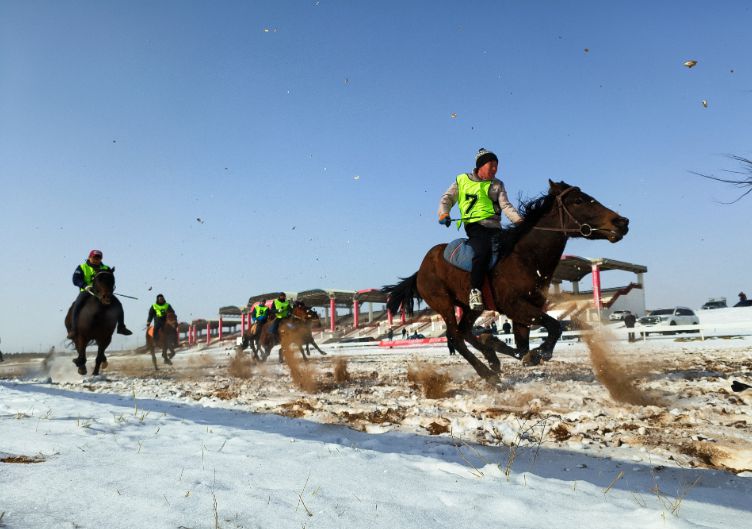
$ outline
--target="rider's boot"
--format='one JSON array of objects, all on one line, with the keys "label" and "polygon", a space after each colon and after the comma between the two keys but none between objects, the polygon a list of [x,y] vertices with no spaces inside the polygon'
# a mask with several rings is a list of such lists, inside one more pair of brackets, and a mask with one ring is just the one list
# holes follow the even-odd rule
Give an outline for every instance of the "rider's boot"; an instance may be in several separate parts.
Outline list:
[{"label": "rider's boot", "polygon": [[117,333],[120,334],[128,336],[128,335],[132,335],[132,331],[131,331],[125,326],[124,321],[119,321],[117,327]]},{"label": "rider's boot", "polygon": [[481,291],[478,289],[471,289],[469,296],[469,306],[470,310],[483,310],[484,308]]}]

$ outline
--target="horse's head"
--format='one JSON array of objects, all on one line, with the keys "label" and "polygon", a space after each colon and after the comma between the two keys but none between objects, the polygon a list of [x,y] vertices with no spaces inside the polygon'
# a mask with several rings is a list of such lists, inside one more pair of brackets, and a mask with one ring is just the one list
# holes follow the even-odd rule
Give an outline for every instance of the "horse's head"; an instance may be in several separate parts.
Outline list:
[{"label": "horse's head", "polygon": [[293,306],[292,313],[293,317],[297,318],[304,321],[314,323],[319,322],[319,316],[317,312],[311,308],[307,307],[304,303],[300,301],[296,301]]},{"label": "horse's head", "polygon": [[101,303],[107,305],[111,303],[115,287],[115,280],[113,272],[110,270],[101,270],[94,275],[93,280],[93,286]]},{"label": "horse's head", "polygon": [[561,230],[573,237],[581,236],[590,239],[606,239],[613,243],[618,242],[627,234],[628,230],[629,219],[621,216],[612,210],[604,206],[595,199],[578,188],[562,182],[557,183],[549,180],[550,188],[548,194],[555,197],[556,203],[552,212],[559,217],[557,221]]}]

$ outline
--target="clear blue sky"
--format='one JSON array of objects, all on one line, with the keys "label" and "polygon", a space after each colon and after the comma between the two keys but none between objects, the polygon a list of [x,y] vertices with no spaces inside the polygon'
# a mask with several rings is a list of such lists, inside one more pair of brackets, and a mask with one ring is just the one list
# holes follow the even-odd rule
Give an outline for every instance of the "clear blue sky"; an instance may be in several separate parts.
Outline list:
[{"label": "clear blue sky", "polygon": [[[154,294],[162,291],[183,320],[215,316],[218,306],[242,303],[258,291],[377,287],[414,272],[429,247],[458,235],[436,224],[437,200],[456,174],[471,169],[475,151],[482,146],[498,152],[500,175],[514,201],[544,192],[549,178],[575,184],[631,219],[631,233],[620,243],[571,241],[566,253],[619,259],[646,265],[647,306],[681,304],[697,307],[709,296],[735,297],[740,288],[751,294],[749,216],[752,199],[727,206],[718,202],[737,197],[731,188],[692,175],[693,170],[717,175],[739,166],[725,155],[752,156],[752,34],[749,2],[472,2],[398,1],[110,2],[4,1],[0,3],[0,271],[0,348],[6,351],[63,345],[63,315],[76,294],[70,275],[92,247],[102,249],[107,263],[118,268],[118,291],[142,298],[124,301],[127,323],[140,335]],[[699,62],[692,70],[681,65],[688,58]]]}]

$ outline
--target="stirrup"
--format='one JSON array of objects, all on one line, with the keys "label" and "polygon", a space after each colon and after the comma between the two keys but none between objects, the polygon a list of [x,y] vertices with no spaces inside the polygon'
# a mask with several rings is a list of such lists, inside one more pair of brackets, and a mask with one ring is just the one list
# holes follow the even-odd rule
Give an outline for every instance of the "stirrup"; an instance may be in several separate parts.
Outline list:
[{"label": "stirrup", "polygon": [[481,291],[477,289],[471,289],[469,296],[469,306],[470,310],[483,310],[484,306],[483,304]]}]

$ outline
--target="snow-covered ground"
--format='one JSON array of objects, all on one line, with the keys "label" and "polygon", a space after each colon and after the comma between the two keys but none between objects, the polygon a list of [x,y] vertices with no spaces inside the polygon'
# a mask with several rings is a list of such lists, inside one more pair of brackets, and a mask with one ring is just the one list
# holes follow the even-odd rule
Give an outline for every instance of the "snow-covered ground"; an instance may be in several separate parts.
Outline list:
[{"label": "snow-covered ground", "polygon": [[501,389],[482,383],[460,356],[449,357],[445,347],[329,349],[328,357],[315,356],[306,365],[292,361],[293,373],[273,357],[265,364],[254,364],[223,347],[178,352],[173,364],[154,373],[149,356],[111,355],[104,378],[78,377],[69,353],[55,355],[44,367],[41,361],[6,358],[0,373],[0,528],[107,527],[193,528],[318,527],[541,527],[559,525],[586,527],[746,527],[752,508],[752,390],[733,394],[731,380],[752,384],[752,338],[708,339],[666,337],[637,343],[594,341],[588,344],[571,340],[558,344],[554,360],[531,369],[504,358]]}]

